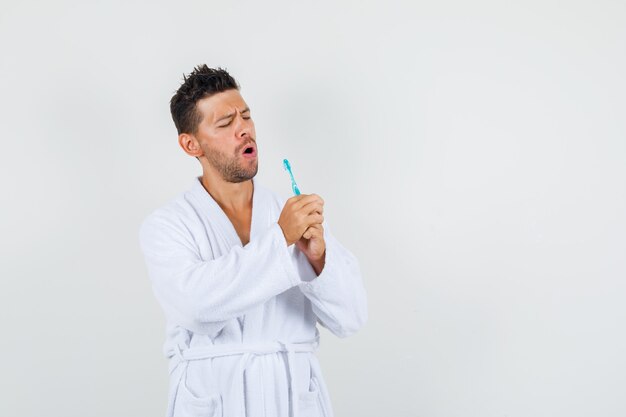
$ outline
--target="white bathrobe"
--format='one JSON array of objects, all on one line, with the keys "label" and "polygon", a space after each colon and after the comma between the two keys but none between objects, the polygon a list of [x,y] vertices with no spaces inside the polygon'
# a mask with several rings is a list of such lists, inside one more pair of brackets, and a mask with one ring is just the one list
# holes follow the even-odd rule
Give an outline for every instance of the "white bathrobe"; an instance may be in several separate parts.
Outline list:
[{"label": "white bathrobe", "polygon": [[338,337],[347,337],[362,327],[367,320],[367,299],[357,258],[331,235],[327,223],[323,222],[326,247],[325,266],[318,277],[305,255],[293,244],[288,247],[278,222],[285,200],[253,179],[252,216],[250,240],[244,247],[228,217],[196,177],[190,188],[148,215],[141,224],[139,236],[154,294],[165,314],[166,324],[165,354],[169,361],[170,380],[167,417],[333,417],[330,398],[315,351],[319,344],[318,322]]}]

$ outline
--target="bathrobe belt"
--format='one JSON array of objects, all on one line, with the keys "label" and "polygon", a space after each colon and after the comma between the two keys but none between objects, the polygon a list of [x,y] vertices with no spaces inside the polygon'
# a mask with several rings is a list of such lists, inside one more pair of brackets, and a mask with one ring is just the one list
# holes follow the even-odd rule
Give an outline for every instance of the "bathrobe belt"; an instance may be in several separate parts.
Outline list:
[{"label": "bathrobe belt", "polygon": [[319,334],[313,341],[297,343],[290,343],[281,341],[238,344],[222,344],[189,348],[182,350],[177,344],[169,366],[170,373],[182,362],[224,356],[241,355],[239,362],[232,381],[232,389],[239,391],[237,396],[231,395],[231,410],[237,411],[232,416],[244,417],[245,401],[244,372],[251,356],[281,352],[287,352],[287,360],[289,376],[289,383],[291,411],[290,417],[298,417],[298,395],[295,359],[295,352],[313,352],[319,347]]}]

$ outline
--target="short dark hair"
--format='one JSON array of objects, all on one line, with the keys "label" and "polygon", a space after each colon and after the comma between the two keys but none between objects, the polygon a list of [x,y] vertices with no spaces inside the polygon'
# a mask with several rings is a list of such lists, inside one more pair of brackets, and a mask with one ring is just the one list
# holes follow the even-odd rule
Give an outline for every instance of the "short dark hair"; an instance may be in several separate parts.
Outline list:
[{"label": "short dark hair", "polygon": [[215,69],[209,67],[205,64],[196,66],[188,76],[183,75],[183,82],[171,99],[170,102],[170,109],[173,120],[179,135],[182,133],[188,133],[195,134],[202,119],[202,115],[196,107],[196,102],[201,99],[230,89],[241,89],[237,82],[226,70],[219,67]]}]

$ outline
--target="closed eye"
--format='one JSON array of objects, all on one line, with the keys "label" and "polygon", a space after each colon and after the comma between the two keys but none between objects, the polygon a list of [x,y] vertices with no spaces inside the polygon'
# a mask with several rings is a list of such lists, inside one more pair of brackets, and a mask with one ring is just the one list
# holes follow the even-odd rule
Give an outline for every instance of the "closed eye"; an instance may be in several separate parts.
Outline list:
[{"label": "closed eye", "polygon": [[[225,127],[231,124],[229,123],[231,122],[228,123],[217,127]],[[251,118],[252,117],[243,117],[243,119],[247,120]]]}]

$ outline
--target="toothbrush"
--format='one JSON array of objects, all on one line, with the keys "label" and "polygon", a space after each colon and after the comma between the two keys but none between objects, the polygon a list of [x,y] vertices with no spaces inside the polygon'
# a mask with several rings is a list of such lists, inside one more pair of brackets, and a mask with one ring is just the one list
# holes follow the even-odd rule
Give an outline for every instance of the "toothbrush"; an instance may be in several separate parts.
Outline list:
[{"label": "toothbrush", "polygon": [[287,170],[290,176],[293,191],[296,196],[301,194],[300,190],[299,190],[295,180],[288,160],[284,158],[283,163],[284,169]]}]

